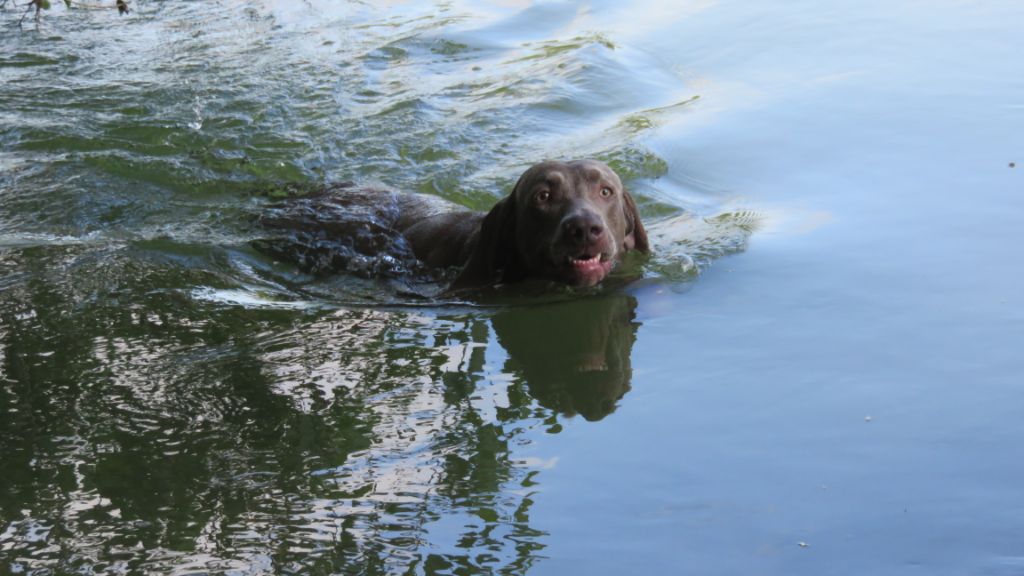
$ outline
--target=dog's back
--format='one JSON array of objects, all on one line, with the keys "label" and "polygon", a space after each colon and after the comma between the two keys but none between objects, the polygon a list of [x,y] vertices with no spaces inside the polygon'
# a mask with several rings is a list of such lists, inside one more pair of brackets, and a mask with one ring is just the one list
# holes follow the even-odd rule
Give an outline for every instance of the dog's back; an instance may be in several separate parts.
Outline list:
[{"label": "dog's back", "polygon": [[[473,236],[482,216],[441,198],[423,194],[397,192],[381,188],[357,186],[351,182],[328,186],[305,195],[283,201],[268,208],[257,219],[257,223],[275,235],[254,242],[256,248],[277,258],[295,263],[304,271],[314,273],[348,272],[367,277],[399,275],[431,268],[444,268],[463,264],[461,245]],[[439,236],[447,236],[439,243]]]}]

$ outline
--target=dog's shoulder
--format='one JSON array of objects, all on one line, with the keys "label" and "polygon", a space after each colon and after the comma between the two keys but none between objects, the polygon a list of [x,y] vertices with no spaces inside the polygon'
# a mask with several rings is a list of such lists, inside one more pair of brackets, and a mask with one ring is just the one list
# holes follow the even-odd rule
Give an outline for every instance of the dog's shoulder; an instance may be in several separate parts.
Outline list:
[{"label": "dog's shoulder", "polygon": [[414,253],[419,260],[433,267],[444,268],[464,265],[468,259],[473,247],[476,243],[484,213],[466,210],[455,206],[453,210],[438,212],[413,220],[407,228],[400,229],[412,247]]}]

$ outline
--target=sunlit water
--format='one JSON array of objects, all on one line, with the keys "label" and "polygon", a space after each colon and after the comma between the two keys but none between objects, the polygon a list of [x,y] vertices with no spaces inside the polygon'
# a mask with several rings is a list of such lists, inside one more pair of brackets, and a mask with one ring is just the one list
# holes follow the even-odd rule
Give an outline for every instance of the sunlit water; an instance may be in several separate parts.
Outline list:
[{"label": "sunlit water", "polygon": [[[687,3],[139,2],[125,18],[114,10],[54,8],[17,28],[23,7],[0,9],[0,573],[209,574],[1023,574],[1024,565],[1023,419],[1024,273],[1017,253],[1024,237],[1024,5],[1012,2]],[[577,293],[513,294],[482,302],[425,298],[415,285],[351,274],[311,276],[253,250],[253,217],[296,186],[352,180],[431,194],[485,210],[536,160],[598,157],[615,166],[639,201],[657,253],[639,266],[643,278]]]}]

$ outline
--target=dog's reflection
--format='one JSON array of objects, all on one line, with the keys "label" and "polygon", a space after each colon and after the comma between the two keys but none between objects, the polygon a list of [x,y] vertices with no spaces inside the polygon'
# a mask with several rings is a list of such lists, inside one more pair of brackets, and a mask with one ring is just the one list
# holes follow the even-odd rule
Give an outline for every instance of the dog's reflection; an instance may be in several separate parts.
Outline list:
[{"label": "dog's reflection", "polygon": [[589,421],[600,420],[615,409],[617,401],[631,388],[631,352],[639,323],[635,321],[636,300],[627,294],[576,300],[527,308],[510,309],[493,317],[492,324],[498,340],[510,357],[505,369],[519,374],[526,380],[530,394],[542,405],[568,415],[580,414]]}]

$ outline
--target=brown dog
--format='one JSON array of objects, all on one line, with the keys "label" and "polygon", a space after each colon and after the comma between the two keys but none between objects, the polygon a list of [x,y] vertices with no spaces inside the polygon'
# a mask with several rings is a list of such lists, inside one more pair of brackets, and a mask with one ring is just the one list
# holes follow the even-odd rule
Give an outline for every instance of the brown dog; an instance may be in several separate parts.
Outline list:
[{"label": "brown dog", "polygon": [[344,269],[375,275],[381,267],[356,269],[352,262],[362,262],[387,249],[393,253],[386,264],[411,254],[419,261],[433,268],[462,267],[450,288],[466,288],[544,278],[578,286],[591,286],[603,280],[626,251],[649,252],[648,240],[634,202],[613,170],[597,160],[582,160],[569,162],[547,161],[532,166],[519,179],[511,194],[486,213],[466,210],[437,197],[339,185],[273,209],[259,218],[263,226],[295,232],[288,245],[268,241],[258,247],[299,262],[314,270]]}]

